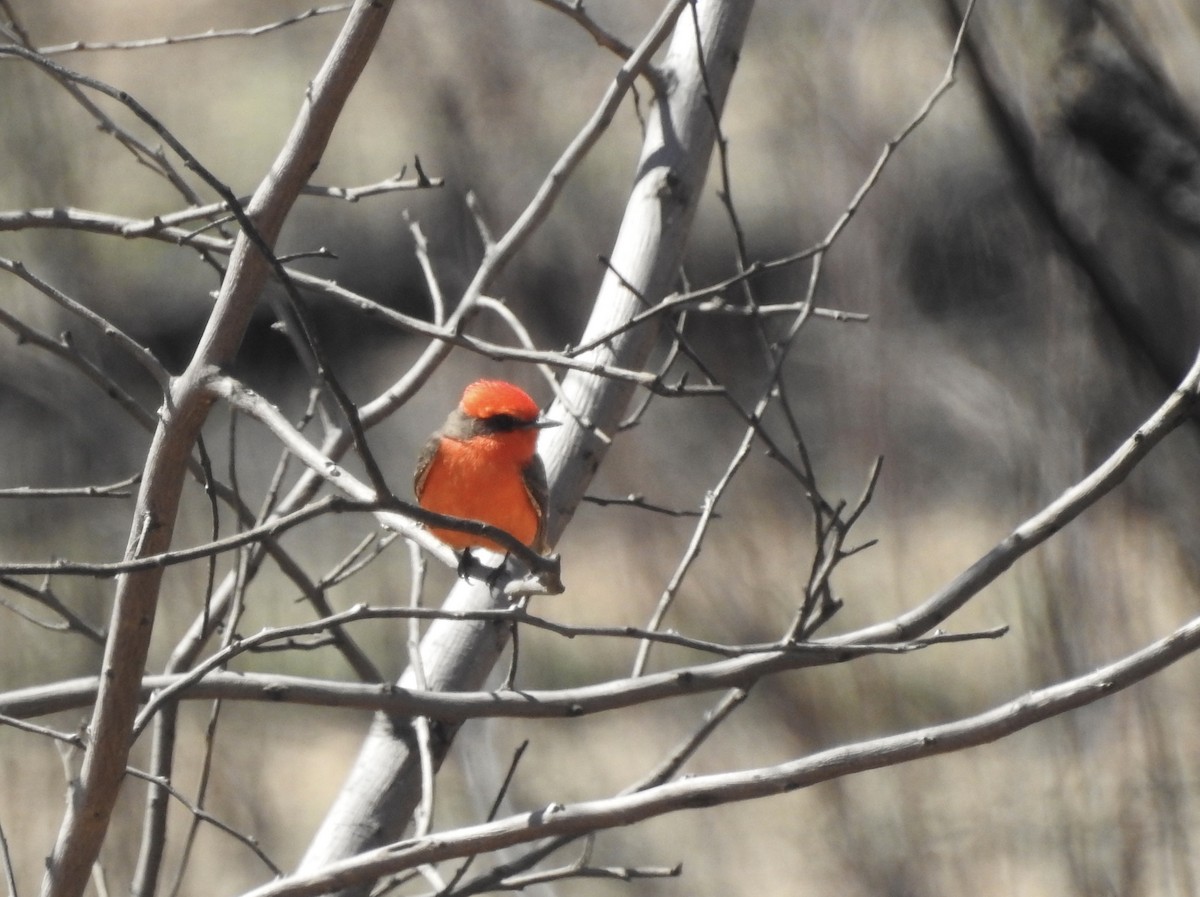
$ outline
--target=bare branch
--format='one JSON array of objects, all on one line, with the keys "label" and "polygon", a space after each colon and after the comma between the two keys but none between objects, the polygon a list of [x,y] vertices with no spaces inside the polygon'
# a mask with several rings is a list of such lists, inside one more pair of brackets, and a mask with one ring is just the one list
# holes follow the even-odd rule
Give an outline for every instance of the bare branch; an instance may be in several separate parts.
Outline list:
[{"label": "bare branch", "polygon": [[[242,227],[209,322],[187,370],[172,383],[171,401],[157,428],[148,456],[127,553],[129,559],[160,554],[170,549],[184,472],[211,401],[202,383],[212,369],[230,361],[240,344],[272,262],[271,247],[301,188],[319,161],[344,103],[375,44],[392,3],[387,0],[359,0],[352,9],[323,69],[314,78],[292,134],[245,212],[230,191],[142,106],[122,91],[73,72],[21,47],[0,46],[0,54],[20,56],[58,75],[114,97],[150,126],[199,176],[229,202]],[[104,659],[104,677],[91,722],[92,739],[85,756],[79,788],[67,809],[46,873],[44,897],[79,897],[106,833],[127,761],[139,685],[147,656],[162,575],[161,568],[120,576]]]},{"label": "bare branch", "polygon": [[[125,238],[141,237],[177,245],[188,245],[211,252],[228,253],[232,248],[232,241],[219,237],[206,236],[170,224],[171,215],[157,216],[150,219],[137,219],[77,208],[64,207],[60,208],[42,208],[0,212],[0,231],[14,231],[32,229],[51,229],[76,230]],[[197,216],[210,214],[207,206],[194,210],[188,210],[175,216],[177,220],[185,221]],[[214,204],[213,209],[224,209],[226,203]]]},{"label": "bare branch", "polygon": [[32,273],[21,262],[0,258],[0,269],[11,273],[35,288],[68,312],[84,321],[128,354],[154,379],[163,390],[168,389],[170,376],[162,364],[150,351],[100,315],[65,294]]},{"label": "bare branch", "polygon": [[822,257],[833,245],[857,213],[863,202],[879,181],[893,154],[929,116],[938,102],[956,84],[958,67],[962,58],[964,37],[975,6],[975,0],[969,1],[961,19],[949,62],[942,78],[915,114],[887,143],[870,171],[832,227],[818,243],[792,254],[766,262],[754,262],[744,272],[731,278],[731,282],[738,282],[761,272],[787,267],[801,261],[812,259],[814,264],[805,305],[812,305]]},{"label": "bare branch", "polygon": [[1146,455],[1172,431],[1187,420],[1200,402],[1200,358],[1199,354],[1184,381],[1152,415],[1106,459],[1087,476],[1064,492],[1054,501],[1018,526],[1014,531],[923,604],[892,621],[869,626],[829,641],[904,640],[938,625],[998,577],[1017,560],[1061,530],[1085,510],[1121,483]]},{"label": "bare branch", "polygon": [[145,429],[152,430],[155,425],[155,416],[145,408],[105,370],[79,352],[69,331],[65,331],[56,339],[26,324],[0,307],[0,324],[17,335],[18,342],[28,343],[61,359],[74,368],[94,384]]},{"label": "bare branch", "polygon": [[0,586],[20,594],[57,614],[64,622],[56,624],[41,620],[0,598],[1,604],[34,624],[53,631],[66,632],[77,632],[97,644],[104,645],[105,635],[87,623],[63,603],[50,588],[48,580],[39,589],[7,576],[0,576]]},{"label": "bare branch", "polygon": [[534,197],[519,218],[497,242],[477,273],[470,289],[480,292],[486,290],[494,277],[545,218],[571,174],[608,127],[637,75],[646,69],[652,57],[671,34],[676,19],[690,0],[671,0],[650,31],[619,70],[597,109],[552,168]]},{"label": "bare branch", "polygon": [[282,875],[281,870],[265,853],[255,839],[239,831],[231,825],[221,820],[199,806],[191,802],[166,779],[130,767],[128,772],[132,777],[140,779],[164,790],[191,813],[197,822],[203,822],[208,824],[230,836],[251,850],[258,859],[275,875]]},{"label": "bare branch", "polygon": [[11,727],[30,734],[35,734],[82,750],[85,746],[84,738],[79,733],[69,734],[31,723],[21,719],[5,715],[0,715],[0,725]]},{"label": "bare branch", "polygon": [[114,50],[134,50],[221,39],[257,37],[316,17],[347,11],[354,4],[347,2],[313,8],[271,23],[240,29],[211,29],[206,32],[132,40],[104,42],[75,41],[65,44],[42,47],[37,51],[46,56],[78,52],[90,52]]},{"label": "bare branch", "polygon": [[564,0],[537,0],[542,4],[569,17],[591,35],[598,45],[610,51],[622,59],[627,59],[632,55],[633,51],[630,47],[602,28],[586,13],[582,0],[575,0],[571,3]]},{"label": "bare branch", "polygon": [[[147,705],[141,716],[147,720],[155,709],[169,704],[168,698],[246,700],[376,710],[403,716],[423,716],[449,723],[484,717],[569,718],[621,709],[645,703],[733,688],[743,688],[779,672],[847,662],[858,657],[881,654],[898,655],[944,643],[1000,637],[1007,631],[1005,627],[965,634],[936,634],[907,643],[839,644],[807,643],[769,650],[743,652],[729,659],[569,689],[477,692],[425,690],[385,683],[340,682],[274,674],[212,672],[236,655],[273,641],[321,631],[332,623],[377,617],[404,617],[427,609],[405,608],[373,609],[353,608],[331,619],[268,630],[235,642],[187,673],[143,677],[139,696]],[[0,712],[16,717],[31,717],[91,705],[98,689],[97,677],[84,678],[0,693]],[[452,618],[458,623],[479,621],[495,625],[507,623],[503,612],[471,611]],[[628,635],[644,638],[636,629]]]},{"label": "bare branch", "polygon": [[134,494],[127,488],[138,483],[141,477],[140,473],[107,485],[72,487],[29,487],[29,486],[0,489],[0,499],[27,499],[81,497],[127,498]]},{"label": "bare branch", "polygon": [[416,178],[404,179],[405,171],[396,174],[375,183],[352,187],[306,185],[302,191],[303,195],[326,197],[344,200],[353,203],[365,198],[393,193],[427,189],[444,186],[444,179],[440,177],[427,177],[423,173]]},{"label": "bare branch", "polygon": [[[700,726],[647,775],[623,790],[621,794],[632,794],[664,783],[674,778],[683,765],[716,730],[744,701],[748,693],[740,688],[727,693],[713,708],[706,712]],[[467,895],[490,892],[517,873],[527,870],[575,840],[574,836],[562,836],[547,841],[531,849],[519,858],[502,864],[468,882],[456,894]],[[494,814],[488,817],[488,822],[494,818]]]},{"label": "bare branch", "polygon": [[[742,441],[717,484],[706,493],[701,515],[694,529],[692,537],[653,613],[647,629],[658,630],[677,593],[687,572],[699,554],[716,506],[724,492],[748,455],[757,431],[757,426],[747,427]],[[652,642],[642,641],[633,666],[633,676],[639,676],[644,672]],[[755,411],[756,423],[766,405],[765,399]]]},{"label": "bare branch", "polygon": [[410,221],[409,228],[415,242],[417,259],[423,271],[433,308],[433,318],[435,325],[444,326],[446,316],[445,309],[445,301],[441,287],[429,257],[427,240],[419,223]]},{"label": "bare branch", "polygon": [[[657,300],[675,279],[707,168],[712,139],[711,118],[705,113],[695,72],[693,41],[675,36],[662,66],[675,79],[672,90],[656,97],[647,125],[635,181],[611,257],[642,294]],[[324,868],[329,862],[379,844],[405,827],[419,793],[411,747],[411,725],[402,718],[381,716],[376,719],[352,771],[301,863],[301,870]],[[608,447],[606,434],[616,431],[634,388],[628,383],[572,371],[562,379],[566,401],[551,408],[551,415],[566,422],[548,433],[541,446],[553,498],[547,529],[550,544],[556,542]],[[574,165],[603,129],[641,62],[664,40],[684,4],[671,2],[602,100],[601,107],[568,148],[525,211],[484,260],[466,292],[468,298],[483,294],[504,263],[545,215]],[[505,639],[489,624],[438,621],[430,626],[422,643],[423,666],[431,684],[444,690],[478,687],[496,663]],[[723,105],[752,4],[704,4],[705,52],[713,54],[713,86],[717,108]],[[583,339],[590,339],[640,310],[638,301],[613,277],[605,277]],[[655,328],[646,326],[599,348],[590,356],[595,362],[635,369],[642,367],[654,344]],[[499,597],[483,588],[456,587],[447,598],[447,609],[489,609]],[[439,750],[448,749],[453,730]]]},{"label": "bare branch", "polygon": [[262,525],[192,548],[146,555],[131,560],[103,563],[93,563],[59,560],[48,563],[0,563],[0,574],[21,575],[64,575],[108,577],[140,571],[155,570],[195,560],[209,558],[217,554],[278,536],[293,527],[327,513],[377,510],[381,505],[374,503],[361,503],[335,496],[328,496],[286,516],[272,518]]},{"label": "bare branch", "polygon": [[1195,620],[1165,638],[1119,661],[1082,676],[1035,691],[982,713],[956,721],[839,747],[774,766],[732,772],[695,776],[630,794],[569,805],[552,804],[540,810],[416,839],[402,841],[330,864],[318,870],[289,876],[247,892],[243,897],[308,897],[346,888],[425,863],[431,863],[563,835],[575,835],[621,826],[668,813],[777,795],[871,769],[890,766],[993,742],[1044,720],[1100,700],[1143,679],[1200,648],[1200,620]]},{"label": "bare branch", "polygon": [[3,866],[4,874],[7,890],[9,897],[18,897],[18,892],[10,849],[2,825],[0,825],[0,862]]},{"label": "bare branch", "polygon": [[[602,507],[617,506],[625,506],[677,518],[700,517],[706,513],[704,509],[698,510],[692,510],[669,508],[649,502],[641,494],[631,494],[624,497],[605,497],[588,495],[583,497],[582,501]],[[713,512],[709,515],[714,519],[720,519],[720,513]]]},{"label": "bare branch", "polygon": [[522,890],[533,885],[576,878],[588,878],[615,879],[627,882],[647,878],[676,878],[682,873],[682,863],[669,867],[619,867],[590,865],[590,851],[586,851],[575,862],[559,868],[532,872],[507,878],[498,884],[505,889]]},{"label": "bare branch", "polygon": [[[487,821],[494,820],[498,814],[514,778],[520,761],[529,745],[529,740],[524,740],[514,751],[504,778],[499,788],[486,817]],[[447,894],[471,893],[469,888],[460,892],[457,887],[469,870],[475,860],[475,856],[469,856],[455,871],[451,879],[439,893]],[[380,891],[387,891],[386,885]]]}]

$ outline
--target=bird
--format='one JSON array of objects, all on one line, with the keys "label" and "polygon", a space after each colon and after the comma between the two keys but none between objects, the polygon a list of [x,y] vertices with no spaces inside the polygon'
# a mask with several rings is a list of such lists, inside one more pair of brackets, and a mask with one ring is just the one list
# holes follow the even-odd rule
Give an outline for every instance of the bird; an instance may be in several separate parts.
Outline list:
[{"label": "bird", "polygon": [[[414,476],[414,491],[419,505],[428,511],[493,524],[539,554],[546,552],[546,515],[549,496],[544,464],[535,451],[539,430],[561,423],[544,417],[537,404],[522,388],[502,380],[482,379],[467,385],[457,407],[451,411],[444,424],[432,434],[419,456]],[[430,525],[430,532],[453,549],[461,550],[459,574],[464,577],[470,568],[473,547],[508,554],[504,547],[484,536]]]}]

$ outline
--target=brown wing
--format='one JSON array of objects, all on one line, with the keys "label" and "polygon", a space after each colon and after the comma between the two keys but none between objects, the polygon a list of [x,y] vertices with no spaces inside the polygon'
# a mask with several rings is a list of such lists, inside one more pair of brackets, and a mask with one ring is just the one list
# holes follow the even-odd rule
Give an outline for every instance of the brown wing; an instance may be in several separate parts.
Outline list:
[{"label": "brown wing", "polygon": [[541,458],[535,454],[529,464],[524,467],[522,471],[524,484],[528,494],[537,512],[538,519],[537,528],[532,548],[539,553],[545,553],[547,547],[545,539],[546,519],[549,500],[549,491],[544,464]]},{"label": "brown wing", "polygon": [[419,501],[424,490],[425,483],[441,440],[440,433],[435,433],[425,444],[418,458],[413,481],[414,493]]}]

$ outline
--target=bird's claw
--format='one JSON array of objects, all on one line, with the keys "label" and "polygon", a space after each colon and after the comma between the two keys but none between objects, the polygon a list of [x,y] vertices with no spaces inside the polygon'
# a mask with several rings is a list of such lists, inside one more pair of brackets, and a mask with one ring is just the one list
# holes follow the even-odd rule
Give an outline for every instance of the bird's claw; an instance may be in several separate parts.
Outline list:
[{"label": "bird's claw", "polygon": [[507,552],[503,560],[498,566],[491,570],[486,578],[485,582],[489,589],[494,591],[497,587],[506,570],[508,564],[509,556]]},{"label": "bird's claw", "polygon": [[472,553],[470,548],[465,548],[459,556],[457,568],[457,575],[460,579],[469,580],[473,571],[480,565]]},{"label": "bird's claw", "polygon": [[457,568],[457,576],[465,581],[473,579],[480,580],[491,590],[495,590],[505,575],[509,556],[506,554],[501,564],[496,567],[489,567],[475,557],[470,548],[466,548],[460,553]]}]

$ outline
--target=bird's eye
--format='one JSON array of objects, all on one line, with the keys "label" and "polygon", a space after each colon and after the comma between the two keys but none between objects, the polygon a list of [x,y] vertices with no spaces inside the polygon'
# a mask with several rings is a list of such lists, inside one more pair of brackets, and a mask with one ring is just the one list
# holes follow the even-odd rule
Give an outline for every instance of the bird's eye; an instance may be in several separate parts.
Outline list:
[{"label": "bird's eye", "polygon": [[520,426],[520,421],[512,415],[502,413],[488,417],[487,421],[490,429],[497,431],[510,431],[516,429]]}]

